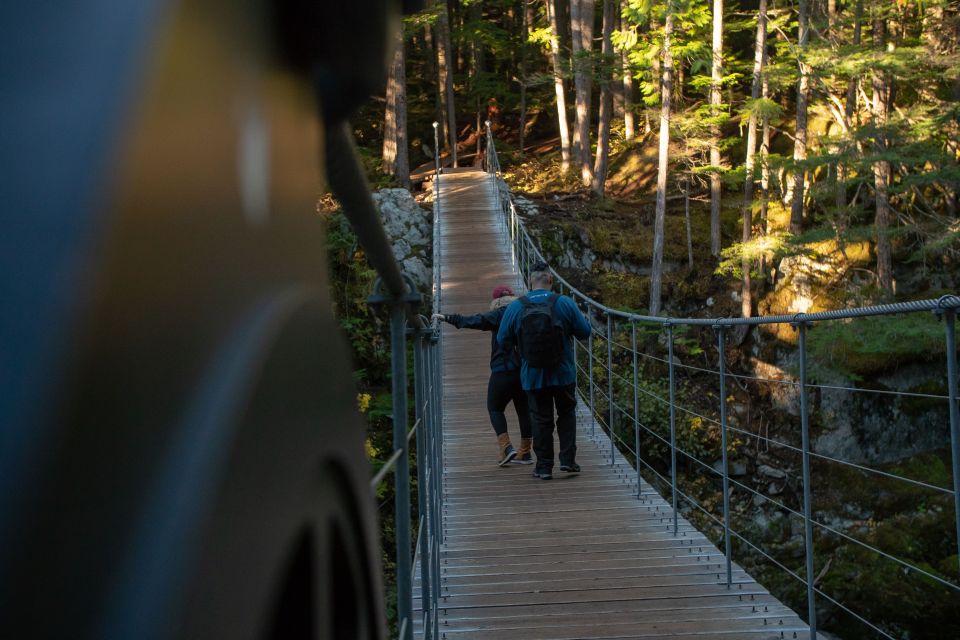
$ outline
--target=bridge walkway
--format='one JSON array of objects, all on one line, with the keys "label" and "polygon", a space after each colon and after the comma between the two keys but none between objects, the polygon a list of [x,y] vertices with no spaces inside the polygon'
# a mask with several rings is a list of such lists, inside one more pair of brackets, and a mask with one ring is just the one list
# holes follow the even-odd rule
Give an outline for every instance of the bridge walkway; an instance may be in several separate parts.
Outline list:
[{"label": "bridge walkway", "polygon": [[[531,465],[496,466],[497,449],[485,406],[490,334],[455,329],[446,324],[443,337],[444,541],[441,551],[440,630],[446,640],[477,639],[665,638],[695,636],[715,640],[792,638],[809,636],[808,626],[735,564],[732,585],[727,587],[723,553],[681,517],[674,536],[671,506],[644,482],[638,500],[635,471],[616,453],[612,465],[609,441],[581,401],[578,419],[578,459],[581,475],[556,474],[551,482],[533,478]],[[478,170],[445,171],[440,183],[442,288],[443,312],[477,313],[488,308],[491,289],[500,284],[520,285],[500,218],[493,178]],[[519,439],[515,417],[508,410],[511,438]],[[420,610],[419,586],[414,586],[415,608]]]}]

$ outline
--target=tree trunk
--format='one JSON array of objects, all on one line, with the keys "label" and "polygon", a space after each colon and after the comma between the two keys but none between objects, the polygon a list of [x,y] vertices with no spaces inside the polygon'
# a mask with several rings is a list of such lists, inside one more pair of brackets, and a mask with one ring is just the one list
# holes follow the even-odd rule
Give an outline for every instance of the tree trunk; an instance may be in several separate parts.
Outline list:
[{"label": "tree trunk", "polygon": [[551,29],[550,45],[555,91],[557,104],[558,124],[561,142],[561,171],[565,174],[570,170],[571,151],[567,118],[565,95],[559,42],[560,42],[558,17],[558,4],[560,0],[546,0],[546,6]]},{"label": "tree trunk", "polygon": [[[484,136],[482,102],[483,98],[476,89],[479,77],[484,70],[485,62],[483,43],[476,32],[471,39],[472,62],[471,87],[475,96],[476,132],[476,152],[474,165],[478,166],[482,157],[482,143]],[[470,5],[470,20],[475,24],[479,23],[482,18],[482,3],[478,2]]]},{"label": "tree trunk", "polygon": [[636,132],[634,97],[634,85],[631,65],[626,50],[620,52],[620,58],[622,71],[623,93],[623,107],[624,115],[625,137],[628,140],[634,139]]},{"label": "tree trunk", "polygon": [[526,74],[526,54],[529,24],[529,7],[528,0],[522,0],[521,5],[522,18],[519,57],[520,102],[519,144],[519,148],[522,153],[525,141],[526,113],[527,109],[526,86],[527,81]]},{"label": "tree trunk", "polygon": [[[875,225],[877,233],[876,250],[878,284],[882,292],[888,296],[893,295],[893,280],[892,251],[888,231],[892,217],[888,197],[891,172],[890,161],[880,159],[873,163],[875,196]],[[888,103],[890,91],[889,80],[883,70],[878,69],[873,72],[872,80],[873,98],[873,124],[877,131],[874,147],[875,153],[881,156],[886,150],[886,138],[884,130],[887,123]],[[883,18],[878,17],[874,20],[873,31],[874,45],[879,50],[883,50],[886,43],[886,24]],[[891,51],[893,47],[892,41],[888,46]]]},{"label": "tree trunk", "polygon": [[582,184],[589,187],[592,183],[592,169],[590,135],[590,124],[592,77],[592,65],[591,61],[594,13],[594,0],[571,0],[571,15],[572,49],[574,60],[574,75],[576,94],[576,123],[574,139],[574,158],[580,167]]},{"label": "tree trunk", "polygon": [[[796,132],[793,158],[796,163],[806,160],[807,119],[807,112],[809,89],[809,67],[805,58],[809,34],[809,0],[798,0],[799,7],[798,14],[798,42],[799,48],[798,52],[799,78],[798,84],[796,114]],[[791,207],[790,229],[793,234],[801,233],[804,209],[805,185],[805,170],[798,165],[795,169],[793,180],[794,184]]]},{"label": "tree trunk", "polygon": [[[617,66],[622,82],[622,86],[619,92],[624,121],[624,134],[626,140],[632,140],[636,134],[636,126],[635,122],[633,80],[632,71],[626,49],[621,49],[617,54]],[[617,0],[615,7],[616,29],[621,30],[623,26],[622,21],[622,0]]]},{"label": "tree trunk", "polygon": [[613,105],[612,86],[612,68],[614,61],[612,42],[612,36],[614,17],[614,0],[603,0],[603,23],[601,75],[601,91],[596,160],[593,171],[592,189],[598,196],[603,197],[605,193],[605,181],[607,176],[610,132]]},{"label": "tree trunk", "polygon": [[[716,119],[720,116],[722,68],[723,26],[723,0],[713,0],[712,64],[710,97],[711,111],[711,117]],[[721,248],[720,225],[720,217],[722,192],[721,177],[718,171],[714,170],[710,174],[711,232],[711,254],[716,257],[720,255]],[[719,167],[721,163],[720,146],[720,126],[714,123],[711,127],[710,152],[710,164],[714,167]]]},{"label": "tree trunk", "polygon": [[453,167],[458,167],[457,146],[457,129],[455,103],[455,99],[453,87],[453,74],[450,62],[452,53],[450,26],[447,0],[440,0],[439,17],[437,23],[437,50],[438,68],[440,76],[440,84],[442,88],[443,100],[446,106],[446,116],[443,123],[444,129],[443,139],[449,150]]},{"label": "tree trunk", "polygon": [[[837,162],[837,172],[835,190],[835,206],[838,212],[845,210],[847,205],[847,189],[846,184],[847,172],[845,163],[841,160]],[[844,113],[844,124],[848,131],[852,127],[853,119],[857,104],[858,77],[851,77],[848,82]],[[857,0],[855,7],[855,12],[853,38],[853,44],[859,47],[862,37],[862,30],[863,0]]]},{"label": "tree trunk", "polygon": [[690,214],[690,182],[689,177],[685,177],[683,190],[687,247],[688,265],[688,271],[692,272],[694,268],[694,261],[692,237],[692,228]]},{"label": "tree trunk", "polygon": [[663,65],[659,143],[659,152],[653,253],[650,286],[650,315],[659,315],[661,308],[661,298],[667,180],[669,153],[673,62],[670,49],[673,29],[673,1],[668,0],[664,28]]},{"label": "tree trunk", "polygon": [[[438,63],[436,46],[434,40],[433,27],[428,24],[424,24],[424,41],[427,52],[428,64],[433,82],[435,82],[437,89],[435,94],[434,109],[434,120],[440,124],[444,118],[443,109],[442,92]],[[434,153],[439,155],[440,149],[434,149]]]},{"label": "tree trunk", "polygon": [[402,30],[398,35],[398,40],[387,82],[385,115],[384,119],[383,168],[385,173],[395,176],[404,188],[410,188],[409,156],[407,146],[407,130],[405,60]]},{"label": "tree trunk", "polygon": [[[749,117],[747,133],[747,144],[745,162],[746,175],[744,189],[742,240],[745,246],[751,239],[753,221],[752,216],[754,181],[754,161],[757,133],[757,115],[754,107]],[[760,0],[757,16],[757,28],[751,89],[751,98],[754,103],[760,98],[763,70],[766,54],[766,38],[767,0]],[[745,256],[741,264],[743,275],[741,312],[743,317],[750,317],[752,313],[752,298],[750,268],[750,262]]]},{"label": "tree trunk", "polygon": [[[769,117],[764,115],[761,126],[762,130],[762,136],[760,150],[761,162],[761,200],[760,207],[761,233],[765,236],[768,232],[768,209],[769,199],[770,169],[768,159],[771,139],[770,130]],[[766,99],[769,98],[769,85],[765,73],[762,80],[762,97]]]}]

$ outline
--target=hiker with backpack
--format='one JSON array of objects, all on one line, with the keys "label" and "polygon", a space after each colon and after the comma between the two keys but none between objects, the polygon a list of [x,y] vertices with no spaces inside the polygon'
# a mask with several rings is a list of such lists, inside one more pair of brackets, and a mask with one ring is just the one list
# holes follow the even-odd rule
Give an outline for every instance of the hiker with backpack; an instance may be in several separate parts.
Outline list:
[{"label": "hiker with backpack", "polygon": [[496,338],[505,349],[518,345],[522,361],[520,376],[521,384],[528,394],[533,425],[533,446],[537,459],[533,476],[546,480],[551,479],[554,462],[553,432],[554,428],[554,407],[556,411],[556,429],[559,442],[560,471],[579,474],[580,468],[576,461],[576,374],[572,338],[586,339],[591,333],[591,326],[571,298],[551,292],[553,277],[547,264],[539,262],[532,266],[530,277],[530,293],[514,301],[507,307]]},{"label": "hiker with backpack", "polygon": [[[499,456],[498,465],[502,467],[512,461],[524,464],[533,464],[532,449],[531,423],[527,395],[520,382],[520,358],[516,347],[504,348],[497,339],[497,331],[508,305],[517,299],[509,286],[498,286],[493,290],[490,310],[484,313],[467,316],[459,314],[433,314],[433,320],[442,320],[458,328],[467,328],[492,332],[491,341],[490,377],[488,382],[487,407],[493,428],[497,435]],[[509,438],[505,413],[506,405],[512,401],[517,414],[521,436],[519,451],[514,448]]]}]

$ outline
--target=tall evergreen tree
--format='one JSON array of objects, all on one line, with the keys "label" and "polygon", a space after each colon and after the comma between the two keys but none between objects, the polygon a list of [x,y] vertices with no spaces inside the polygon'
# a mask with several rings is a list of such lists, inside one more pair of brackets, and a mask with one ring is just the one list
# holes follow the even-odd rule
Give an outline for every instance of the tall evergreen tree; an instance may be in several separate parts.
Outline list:
[{"label": "tall evergreen tree", "polygon": [[[767,13],[767,0],[760,0],[757,15],[757,28],[755,42],[751,89],[751,102],[749,110],[745,164],[746,173],[744,191],[742,240],[745,247],[751,239],[753,223],[752,211],[753,207],[754,175],[754,160],[756,145],[758,118],[757,113],[762,84],[763,67],[766,57]],[[743,317],[750,317],[752,313],[751,264],[745,251],[741,266],[743,273],[741,293],[741,312]]]},{"label": "tall evergreen tree", "polygon": [[603,0],[602,60],[600,69],[601,83],[600,105],[596,159],[593,171],[593,177],[592,190],[600,197],[604,197],[608,165],[610,130],[613,107],[612,76],[613,56],[612,35],[614,19],[614,0]]},{"label": "tall evergreen tree", "polygon": [[651,315],[657,315],[661,312],[662,298],[662,278],[666,205],[666,194],[668,178],[671,110],[671,98],[673,91],[673,60],[671,50],[671,42],[673,33],[674,9],[673,0],[667,0],[667,4],[663,35],[661,108],[659,138],[659,151],[654,232],[653,256],[651,269],[649,310]]},{"label": "tall evergreen tree", "polygon": [[565,174],[569,171],[571,159],[571,148],[569,126],[567,120],[567,112],[563,74],[563,65],[560,53],[560,27],[558,13],[560,0],[545,0],[551,32],[550,39],[550,49],[557,109],[558,126],[561,143],[561,171]]},{"label": "tall evergreen tree", "polygon": [[720,141],[720,127],[718,121],[720,115],[723,54],[723,0],[713,0],[713,15],[710,98],[712,124],[710,139],[710,163],[714,168],[710,175],[711,233],[711,254],[718,257],[721,249],[720,222],[722,191],[721,177],[718,168],[721,164]]},{"label": "tall evergreen tree", "polygon": [[574,78],[576,93],[576,120],[573,146],[574,158],[580,167],[583,185],[589,187],[592,183],[592,166],[590,136],[591,107],[593,66],[592,59],[594,8],[595,0],[570,0],[572,47],[574,63]]},{"label": "tall evergreen tree", "polygon": [[807,46],[809,38],[809,0],[798,0],[798,36],[797,59],[799,71],[797,90],[795,143],[793,156],[795,163],[793,183],[793,198],[791,206],[790,228],[793,233],[799,233],[803,222],[805,187],[805,171],[802,163],[807,158],[807,141],[809,82],[810,71],[807,59]]}]

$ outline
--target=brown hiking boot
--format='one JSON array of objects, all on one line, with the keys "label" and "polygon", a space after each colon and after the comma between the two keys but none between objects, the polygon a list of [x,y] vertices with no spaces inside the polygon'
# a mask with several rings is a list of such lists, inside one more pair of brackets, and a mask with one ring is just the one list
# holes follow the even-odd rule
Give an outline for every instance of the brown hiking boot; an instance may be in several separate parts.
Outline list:
[{"label": "brown hiking boot", "polygon": [[510,442],[509,436],[506,432],[498,436],[498,441],[500,457],[498,464],[501,467],[509,463],[518,454]]},{"label": "brown hiking boot", "polygon": [[521,464],[533,464],[532,449],[532,438],[521,438],[520,446],[514,461]]}]

